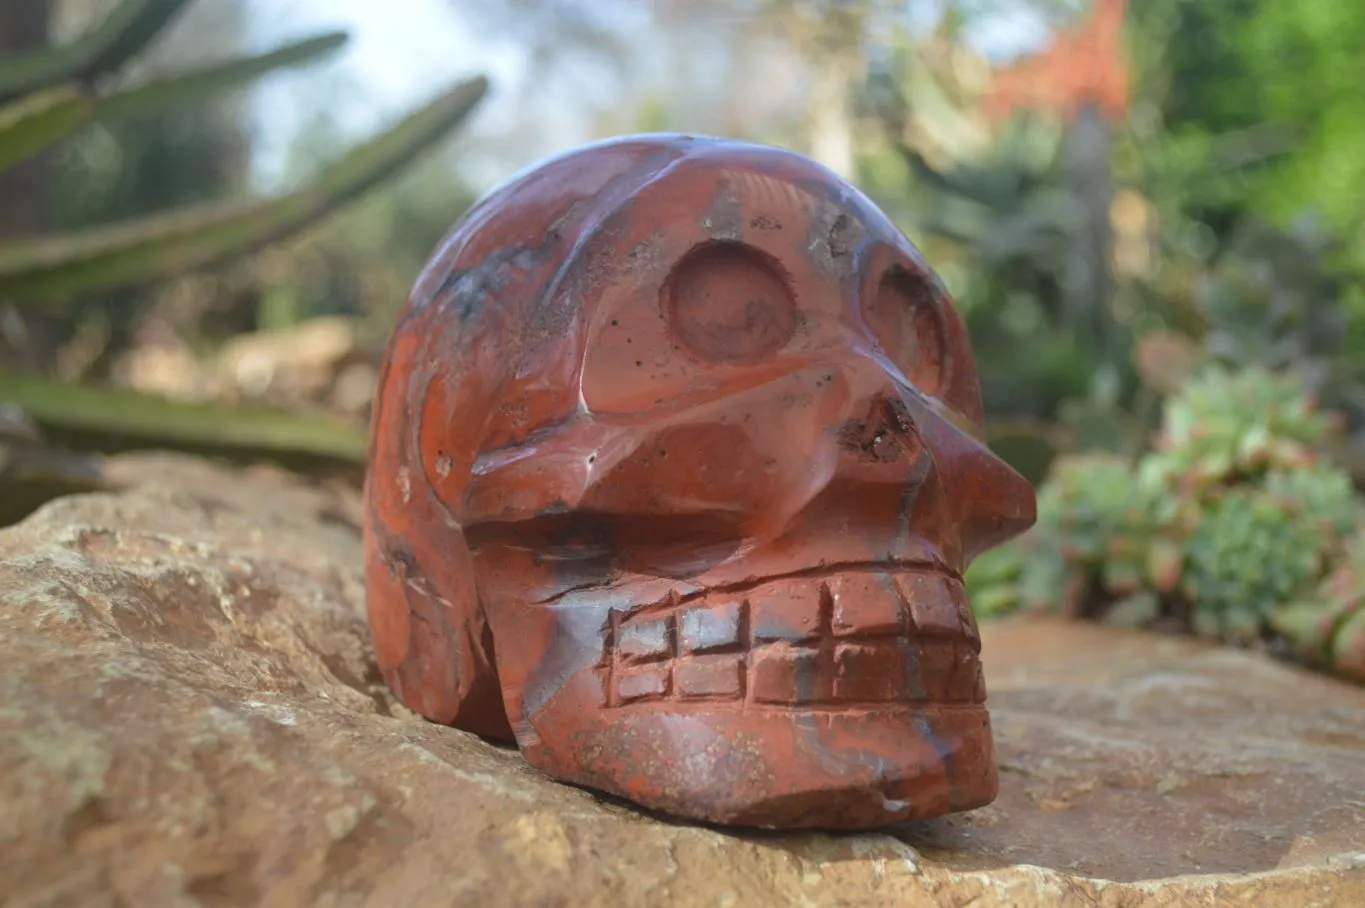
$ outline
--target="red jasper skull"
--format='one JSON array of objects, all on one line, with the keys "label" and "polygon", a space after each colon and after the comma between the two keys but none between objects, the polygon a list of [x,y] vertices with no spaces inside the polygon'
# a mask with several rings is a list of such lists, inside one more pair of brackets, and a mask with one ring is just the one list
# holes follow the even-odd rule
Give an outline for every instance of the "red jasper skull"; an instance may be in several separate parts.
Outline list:
[{"label": "red jasper skull", "polygon": [[516,743],[528,761],[550,775],[680,816],[721,823],[855,829],[968,809],[992,802],[998,787],[975,626],[960,576],[975,555],[1021,532],[1034,522],[1034,490],[984,446],[979,386],[967,338],[948,296],[915,248],[865,196],[817,163],[783,149],[705,137],[659,135],[622,138],[581,148],[522,173],[483,199],[458,223],[420,276],[390,340],[374,414],[365,535],[368,612],[380,669],[399,699],[431,720]]}]

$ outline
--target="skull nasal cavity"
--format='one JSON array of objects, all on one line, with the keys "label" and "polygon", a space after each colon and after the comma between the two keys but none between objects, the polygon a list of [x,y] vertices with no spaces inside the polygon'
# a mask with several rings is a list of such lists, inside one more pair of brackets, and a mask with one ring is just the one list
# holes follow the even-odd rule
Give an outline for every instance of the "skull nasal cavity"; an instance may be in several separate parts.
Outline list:
[{"label": "skull nasal cavity", "polygon": [[682,258],[664,285],[664,307],[674,336],[694,355],[715,362],[754,362],[765,358],[786,347],[796,328],[796,309],[794,297],[779,265],[762,252],[740,243],[710,243],[695,248]]},{"label": "skull nasal cavity", "polygon": [[859,458],[879,462],[896,462],[915,463],[922,453],[922,444],[915,426],[903,402],[897,398],[880,394],[874,396],[864,418],[845,421],[840,428],[839,439],[841,446]]}]

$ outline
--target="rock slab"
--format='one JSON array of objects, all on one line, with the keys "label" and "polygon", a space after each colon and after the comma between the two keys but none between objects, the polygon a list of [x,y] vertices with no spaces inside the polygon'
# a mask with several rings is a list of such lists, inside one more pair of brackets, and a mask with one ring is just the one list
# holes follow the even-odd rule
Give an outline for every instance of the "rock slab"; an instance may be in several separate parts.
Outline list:
[{"label": "rock slab", "polygon": [[1365,691],[1246,653],[1112,629],[1031,620],[987,626],[984,651],[1001,776],[999,800],[972,813],[860,835],[740,833],[669,821],[544,778],[515,752],[421,720],[394,703],[377,676],[364,625],[357,496],[266,470],[228,471],[182,457],[116,457],[109,470],[124,491],[58,499],[0,538],[0,906],[66,906],[823,905],[1105,905],[1365,905]]}]

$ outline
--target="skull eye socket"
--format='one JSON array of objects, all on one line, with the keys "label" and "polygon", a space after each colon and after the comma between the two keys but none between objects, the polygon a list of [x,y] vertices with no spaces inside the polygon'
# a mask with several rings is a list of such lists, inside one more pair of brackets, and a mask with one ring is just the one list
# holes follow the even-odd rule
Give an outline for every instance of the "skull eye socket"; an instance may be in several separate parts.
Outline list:
[{"label": "skull eye socket", "polygon": [[676,266],[663,286],[663,305],[672,335],[690,352],[705,361],[729,363],[757,362],[783,349],[791,339],[796,329],[796,303],[789,284],[776,260],[754,248],[737,242],[706,243],[689,251]]},{"label": "skull eye socket", "polygon": [[910,382],[927,394],[938,395],[945,386],[949,361],[944,322],[930,283],[901,268],[893,268],[884,275],[877,289],[868,312],[868,323],[875,333],[884,353],[899,367]]}]

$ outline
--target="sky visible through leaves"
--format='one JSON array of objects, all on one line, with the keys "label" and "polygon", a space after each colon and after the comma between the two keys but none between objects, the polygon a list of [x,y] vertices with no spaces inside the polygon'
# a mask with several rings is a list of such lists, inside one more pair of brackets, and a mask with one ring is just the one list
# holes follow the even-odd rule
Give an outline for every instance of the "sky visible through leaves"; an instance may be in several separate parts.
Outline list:
[{"label": "sky visible through leaves", "polygon": [[[498,105],[499,97],[526,78],[531,42],[518,40],[515,24],[489,39],[449,0],[403,0],[399,3],[364,0],[250,0],[253,30],[251,43],[264,47],[323,29],[344,28],[353,34],[349,45],[336,57],[320,65],[272,77],[256,91],[253,108],[258,128],[256,177],[265,186],[285,178],[285,155],[291,139],[322,108],[349,138],[371,131],[452,81],[479,72],[493,79],[493,93],[470,127],[471,134],[508,127],[509,105]],[[997,15],[977,26],[971,44],[996,60],[1038,47],[1045,29],[1037,13],[1024,3],[999,2]],[[545,149],[592,138],[579,110],[556,96],[537,116],[544,119]],[[485,161],[471,176],[475,183],[492,183],[529,161]],[[932,0],[925,4],[926,22],[933,20]]]}]

